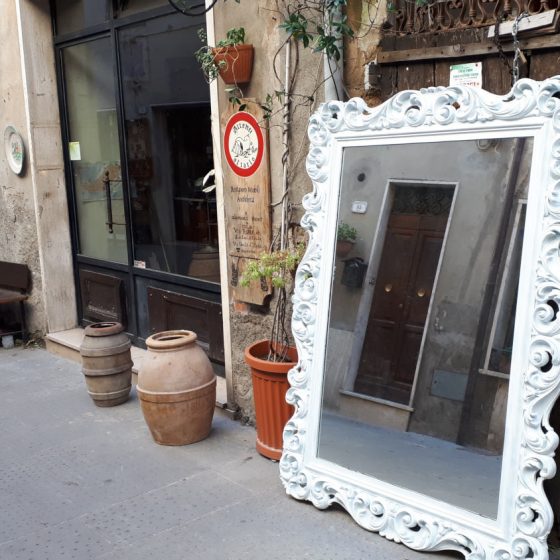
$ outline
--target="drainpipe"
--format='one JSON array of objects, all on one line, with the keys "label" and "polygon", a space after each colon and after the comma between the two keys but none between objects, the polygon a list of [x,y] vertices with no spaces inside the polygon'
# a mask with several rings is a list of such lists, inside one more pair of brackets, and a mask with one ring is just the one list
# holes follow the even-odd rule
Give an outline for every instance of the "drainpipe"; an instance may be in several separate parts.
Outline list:
[{"label": "drainpipe", "polygon": [[[333,60],[324,55],[324,76],[325,80],[324,87],[324,92],[325,102],[333,100],[343,100],[344,96],[343,75],[343,63],[344,59],[343,42],[342,36],[338,35],[336,44],[341,54],[340,61]],[[342,14],[341,7],[333,8],[333,19],[337,21],[342,19]],[[328,25],[327,20],[324,25]]]}]

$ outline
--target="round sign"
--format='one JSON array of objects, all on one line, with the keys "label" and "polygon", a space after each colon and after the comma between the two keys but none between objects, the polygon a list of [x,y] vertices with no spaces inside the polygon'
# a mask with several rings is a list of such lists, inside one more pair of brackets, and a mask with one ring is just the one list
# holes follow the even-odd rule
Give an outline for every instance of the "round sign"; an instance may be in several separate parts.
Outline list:
[{"label": "round sign", "polygon": [[264,153],[264,140],[261,128],[253,115],[243,111],[234,114],[228,121],[226,125],[224,137],[224,150],[228,164],[235,174],[244,177],[248,177],[254,174],[259,167],[262,161]]}]

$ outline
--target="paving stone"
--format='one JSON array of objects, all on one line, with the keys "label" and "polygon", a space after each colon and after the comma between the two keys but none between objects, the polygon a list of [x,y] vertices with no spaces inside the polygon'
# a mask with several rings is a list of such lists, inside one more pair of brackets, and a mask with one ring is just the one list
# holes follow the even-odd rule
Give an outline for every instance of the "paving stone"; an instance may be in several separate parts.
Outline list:
[{"label": "paving stone", "polygon": [[144,422],[134,389],[128,402],[113,408],[97,408],[87,394],[79,365],[37,349],[0,350],[0,560],[186,560],[286,560],[291,558],[318,560],[359,560],[366,557],[378,560],[448,560],[459,556],[447,554],[421,554],[361,529],[346,512],[334,507],[324,512],[288,497],[279,479],[278,464],[263,458],[255,451],[255,430],[231,420],[217,409],[210,438],[182,448],[155,445]]}]

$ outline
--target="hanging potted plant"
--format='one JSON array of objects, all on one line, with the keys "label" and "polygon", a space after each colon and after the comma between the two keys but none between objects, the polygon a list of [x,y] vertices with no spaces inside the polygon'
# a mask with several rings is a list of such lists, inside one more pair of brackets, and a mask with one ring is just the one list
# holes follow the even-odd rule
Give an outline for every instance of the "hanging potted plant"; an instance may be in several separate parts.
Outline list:
[{"label": "hanging potted plant", "polygon": [[276,460],[280,459],[282,452],[284,426],[293,413],[293,407],[287,403],[285,398],[289,385],[287,377],[288,373],[297,363],[297,352],[295,347],[291,345],[288,333],[287,317],[288,295],[292,291],[295,272],[305,250],[304,243],[296,243],[291,246],[265,253],[258,259],[248,264],[241,279],[241,285],[247,286],[252,282],[269,282],[278,291],[270,336],[266,339],[257,341],[245,349],[245,360],[251,369],[257,431],[257,449],[263,456]]},{"label": "hanging potted plant", "polygon": [[220,76],[225,84],[236,86],[250,82],[252,73],[254,50],[253,44],[245,44],[245,31],[243,27],[229,29],[226,34],[226,39],[219,41],[214,48],[208,45],[205,29],[200,29],[198,34],[204,45],[195,52],[195,58],[199,63],[206,78],[209,83]]},{"label": "hanging potted plant", "polygon": [[346,257],[352,250],[357,238],[357,229],[346,223],[342,222],[338,225],[337,234],[336,253],[337,257],[342,258]]}]

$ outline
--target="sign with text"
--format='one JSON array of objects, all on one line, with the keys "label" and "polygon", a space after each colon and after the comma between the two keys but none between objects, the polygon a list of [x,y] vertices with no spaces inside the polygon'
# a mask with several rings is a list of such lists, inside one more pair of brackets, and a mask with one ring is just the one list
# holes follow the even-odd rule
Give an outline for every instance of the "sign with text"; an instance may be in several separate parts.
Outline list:
[{"label": "sign with text", "polygon": [[477,88],[482,88],[482,62],[476,62],[474,63],[467,63],[450,66],[450,79],[449,86],[469,86]]},{"label": "sign with text", "polygon": [[270,196],[270,179],[267,138],[263,110],[255,104],[247,101],[248,110],[234,112],[231,108],[222,115],[223,144],[224,203],[226,219],[228,262],[228,276],[235,300],[262,305],[271,288],[267,282],[258,283],[254,281],[249,287],[241,287],[240,282],[247,263],[269,250],[271,237]]}]

